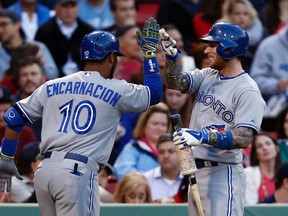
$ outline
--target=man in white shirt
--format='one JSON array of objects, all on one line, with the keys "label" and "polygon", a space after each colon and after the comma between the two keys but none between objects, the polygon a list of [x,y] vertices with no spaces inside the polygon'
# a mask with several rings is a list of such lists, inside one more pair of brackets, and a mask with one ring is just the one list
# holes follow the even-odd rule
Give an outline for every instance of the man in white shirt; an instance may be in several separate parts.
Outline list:
[{"label": "man in white shirt", "polygon": [[171,135],[162,135],[159,139],[157,145],[158,159],[160,166],[157,167],[144,173],[148,180],[151,190],[152,195],[152,199],[156,202],[162,203],[165,202],[174,202],[172,197],[177,193],[183,177],[181,173],[181,169],[180,165],[174,145],[172,139]]}]

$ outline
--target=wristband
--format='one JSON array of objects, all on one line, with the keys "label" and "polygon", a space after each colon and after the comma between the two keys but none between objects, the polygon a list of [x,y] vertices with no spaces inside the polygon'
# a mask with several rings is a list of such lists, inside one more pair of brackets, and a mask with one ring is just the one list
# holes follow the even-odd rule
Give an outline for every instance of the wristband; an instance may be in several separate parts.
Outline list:
[{"label": "wristband", "polygon": [[175,56],[167,55],[166,53],[166,59],[169,60],[176,61],[178,57],[178,52],[179,54],[178,50]]},{"label": "wristband", "polygon": [[217,142],[215,146],[216,147],[223,150],[228,150],[232,149],[233,145],[233,137],[232,132],[227,130],[227,131],[218,132],[216,133],[217,135]]},{"label": "wristband", "polygon": [[158,62],[156,57],[154,57],[145,59],[144,58],[143,67],[144,74],[154,73],[159,72],[159,67]]},{"label": "wristband", "polygon": [[9,140],[5,138],[2,139],[1,153],[7,156],[12,157],[14,156],[17,150],[19,140]]}]

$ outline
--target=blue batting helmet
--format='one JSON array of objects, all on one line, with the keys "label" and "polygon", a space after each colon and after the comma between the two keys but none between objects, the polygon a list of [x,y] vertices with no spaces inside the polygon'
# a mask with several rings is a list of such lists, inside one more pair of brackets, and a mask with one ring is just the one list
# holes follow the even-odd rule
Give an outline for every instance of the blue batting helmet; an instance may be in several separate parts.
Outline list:
[{"label": "blue batting helmet", "polygon": [[81,54],[81,60],[84,61],[95,61],[104,59],[109,53],[114,52],[118,54],[116,55],[123,56],[125,55],[120,52],[119,45],[119,40],[112,34],[108,32],[102,31],[95,31],[85,35],[82,41]]},{"label": "blue batting helmet", "polygon": [[246,31],[239,27],[238,25],[226,22],[221,22],[213,25],[210,29],[207,35],[199,39],[200,41],[205,42],[214,42],[219,43],[218,47],[216,48],[217,54],[221,57],[225,59],[231,59],[238,56],[246,56],[248,51],[249,39],[249,37]]}]

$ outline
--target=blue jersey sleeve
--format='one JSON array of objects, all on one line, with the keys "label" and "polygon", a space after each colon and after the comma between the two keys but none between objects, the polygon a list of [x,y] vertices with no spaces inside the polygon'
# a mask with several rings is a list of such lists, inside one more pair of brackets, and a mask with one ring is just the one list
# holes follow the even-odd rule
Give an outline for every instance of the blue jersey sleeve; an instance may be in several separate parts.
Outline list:
[{"label": "blue jersey sleeve", "polygon": [[150,73],[144,75],[144,85],[148,86],[150,90],[151,96],[150,105],[154,105],[160,102],[161,102],[162,98],[163,90],[163,86],[162,82],[161,75],[157,73]]}]

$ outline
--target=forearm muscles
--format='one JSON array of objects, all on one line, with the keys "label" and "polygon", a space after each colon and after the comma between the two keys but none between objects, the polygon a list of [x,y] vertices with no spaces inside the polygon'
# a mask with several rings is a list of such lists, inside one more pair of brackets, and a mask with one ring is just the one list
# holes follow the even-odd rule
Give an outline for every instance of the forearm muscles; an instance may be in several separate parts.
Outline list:
[{"label": "forearm muscles", "polygon": [[[231,130],[231,131],[233,135],[233,142],[232,149],[237,149],[244,148],[248,147],[248,146],[250,142],[253,137],[253,131],[251,128],[247,128],[242,127],[235,129]],[[213,146],[217,145],[218,139],[217,133],[213,132],[209,132],[209,144]]]},{"label": "forearm muscles", "polygon": [[168,60],[167,59],[165,65],[166,79],[166,83],[167,87],[173,89],[177,89],[181,91],[182,93],[186,93],[188,89],[190,84],[188,81],[188,75],[185,73],[181,73],[181,66],[174,61]]}]

